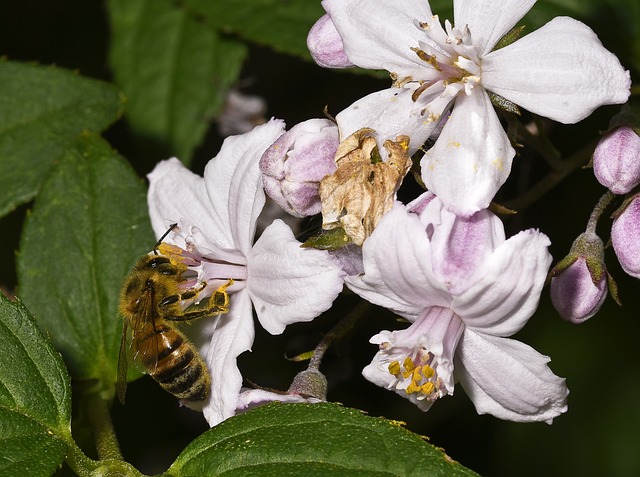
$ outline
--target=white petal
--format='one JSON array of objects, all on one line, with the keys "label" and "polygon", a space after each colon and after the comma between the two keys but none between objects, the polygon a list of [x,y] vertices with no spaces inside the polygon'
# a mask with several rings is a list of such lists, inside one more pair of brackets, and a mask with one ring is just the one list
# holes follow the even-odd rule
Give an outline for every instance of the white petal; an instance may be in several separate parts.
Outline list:
[{"label": "white petal", "polygon": [[241,391],[238,400],[237,412],[243,412],[274,401],[286,403],[316,403],[321,402],[319,399],[310,397],[306,398],[298,394],[282,393],[278,393],[262,389],[249,389]]},{"label": "white petal", "polygon": [[209,237],[224,236],[225,242],[229,242],[247,256],[253,242],[257,217],[265,204],[265,196],[262,186],[262,179],[259,167],[259,161],[265,151],[284,131],[284,121],[273,119],[267,123],[256,127],[248,133],[226,138],[218,155],[207,164],[204,173],[204,178],[208,194],[214,210],[213,214],[216,222],[222,224],[218,229],[203,229],[203,234]]},{"label": "white petal", "polygon": [[496,249],[493,254],[489,255],[480,267],[483,272],[478,281],[464,292],[455,297],[452,307],[469,328],[496,336],[510,336],[521,329],[536,310],[552,258],[548,251],[549,239],[538,231],[526,230],[509,239]]},{"label": "white petal", "polygon": [[399,2],[390,2],[383,0],[324,0],[322,5],[330,16],[343,41],[344,49],[350,61],[360,67],[370,69],[382,69],[397,73],[400,78],[410,76],[420,80],[420,73],[425,70],[424,63],[410,48],[419,46],[418,41],[425,38],[425,34],[414,25],[414,20],[427,21],[432,17],[427,0],[406,0]]},{"label": "white petal", "polygon": [[370,302],[384,307],[412,321],[417,320],[427,306],[449,306],[450,297],[444,285],[436,279],[432,270],[430,245],[424,226],[416,215],[408,213],[403,205],[396,202],[391,210],[381,220],[371,236],[364,242],[363,253],[364,275],[360,277],[345,277],[345,281],[351,290]]},{"label": "white petal", "polygon": [[169,225],[181,222],[181,218],[186,218],[204,228],[211,229],[219,228],[222,224],[213,215],[213,209],[208,197],[203,178],[191,172],[176,157],[158,163],[152,172],[148,174],[149,188],[147,197],[149,210],[152,226],[157,238],[165,233]]},{"label": "white petal", "polygon": [[462,29],[468,24],[471,34],[473,44],[478,47],[480,57],[491,50],[500,39],[513,28],[516,24],[531,8],[537,0],[483,0],[463,1],[455,0],[454,5],[455,28]]},{"label": "white petal", "polygon": [[438,121],[429,121],[427,117],[421,115],[419,110],[411,98],[412,89],[392,87],[368,95],[355,102],[336,116],[340,134],[340,140],[344,139],[358,130],[365,127],[374,129],[377,133],[378,143],[380,147],[386,139],[395,140],[398,135],[404,134],[410,136],[409,156],[417,151],[424,143],[438,125]]},{"label": "white petal", "polygon": [[288,324],[309,321],[326,311],[343,288],[342,271],[337,262],[325,251],[302,248],[287,225],[282,220],[275,220],[263,233],[251,251],[248,264],[249,275],[247,279],[247,288],[254,304],[259,321],[266,330],[273,334],[280,334]]},{"label": "white petal", "polygon": [[485,88],[500,95],[532,112],[563,123],[574,123],[583,119],[599,106],[609,104],[618,104],[626,102],[630,93],[630,73],[624,70],[616,56],[604,48],[593,31],[583,23],[567,17],[557,17],[539,29],[506,47],[490,53],[483,60],[482,82]]},{"label": "white petal", "polygon": [[211,341],[203,353],[211,374],[212,383],[211,388],[211,396],[203,411],[205,417],[211,427],[234,415],[242,383],[242,377],[237,365],[237,357],[242,353],[251,349],[254,339],[254,328],[251,302],[247,292],[243,290],[232,295],[230,301],[230,311],[226,314],[216,316]]},{"label": "white petal", "polygon": [[488,413],[502,419],[521,422],[542,421],[550,422],[568,409],[566,402],[568,391],[564,379],[555,375],[547,365],[549,358],[539,353],[532,348],[518,341],[503,338],[491,337],[474,332],[467,329],[459,343],[455,368],[456,374],[479,414]]},{"label": "white petal", "polygon": [[515,153],[485,92],[476,86],[470,96],[462,94],[457,98],[452,112],[434,146],[426,152],[421,161],[421,175],[426,186],[440,198],[448,209],[459,215],[468,216],[488,206],[497,191],[507,178],[511,169],[512,159]]}]

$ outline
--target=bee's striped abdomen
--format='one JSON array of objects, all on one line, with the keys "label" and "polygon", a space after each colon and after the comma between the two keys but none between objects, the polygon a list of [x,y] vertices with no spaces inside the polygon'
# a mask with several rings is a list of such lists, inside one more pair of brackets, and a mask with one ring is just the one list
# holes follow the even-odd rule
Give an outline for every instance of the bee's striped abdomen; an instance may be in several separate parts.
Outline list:
[{"label": "bee's striped abdomen", "polygon": [[210,384],[207,367],[195,348],[180,331],[172,327],[164,325],[158,325],[153,332],[148,335],[143,339],[150,341],[141,347],[148,348],[152,346],[157,349],[158,353],[145,353],[142,359],[144,366],[148,369],[151,376],[166,390],[181,400],[194,401],[205,401],[209,395]]}]

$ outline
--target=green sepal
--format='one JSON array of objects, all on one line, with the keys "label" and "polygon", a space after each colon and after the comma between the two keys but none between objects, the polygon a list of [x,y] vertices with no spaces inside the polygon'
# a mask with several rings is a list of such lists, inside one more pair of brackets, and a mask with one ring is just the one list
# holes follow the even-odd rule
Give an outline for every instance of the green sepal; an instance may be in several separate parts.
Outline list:
[{"label": "green sepal", "polygon": [[517,104],[516,104],[497,94],[490,91],[486,91],[492,104],[496,107],[503,110],[520,116],[521,112]]},{"label": "green sepal", "polygon": [[515,27],[512,29],[499,40],[495,46],[492,51],[495,51],[511,44],[518,40],[522,34],[526,27],[522,25],[523,26]]},{"label": "green sepal", "polygon": [[311,237],[301,244],[301,247],[308,248],[313,248],[321,250],[337,250],[351,243],[351,240],[342,227],[336,227],[329,230],[323,230],[317,235]]},{"label": "green sepal", "polygon": [[607,281],[609,293],[613,300],[620,306],[622,306],[622,305],[619,294],[619,290],[616,282],[612,276],[611,274],[607,273]]}]

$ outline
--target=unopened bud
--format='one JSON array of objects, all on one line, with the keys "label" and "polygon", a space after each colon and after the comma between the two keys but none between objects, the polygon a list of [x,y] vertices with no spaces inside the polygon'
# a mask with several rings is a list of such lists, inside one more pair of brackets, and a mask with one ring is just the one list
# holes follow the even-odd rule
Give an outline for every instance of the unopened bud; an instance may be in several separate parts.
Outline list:
[{"label": "unopened bud", "polygon": [[630,126],[620,126],[607,133],[599,142],[593,154],[593,169],[596,177],[600,183],[616,194],[625,194],[629,192],[640,183],[640,137]]},{"label": "unopened bud", "polygon": [[613,223],[611,233],[611,241],[616,255],[621,266],[626,273],[636,278],[640,278],[640,195],[636,195],[623,206],[623,210],[618,214]]},{"label": "unopened bud", "polygon": [[316,369],[308,369],[297,374],[287,392],[291,394],[299,395],[308,398],[315,398],[322,401],[326,401],[327,387],[327,380],[325,376]]},{"label": "unopened bud", "polygon": [[322,210],[318,190],[320,181],[326,176],[333,173],[337,167],[334,158],[339,142],[338,128],[334,123],[326,119],[312,119],[298,124],[284,134],[271,146],[264,153],[260,161],[260,169],[263,175],[263,183],[266,193],[288,213],[297,217],[304,217],[317,214]]},{"label": "unopened bud", "polygon": [[349,60],[344,49],[343,41],[328,14],[324,14],[312,27],[307,37],[307,45],[311,55],[318,65],[327,68],[346,68],[354,66]]},{"label": "unopened bud", "polygon": [[607,296],[607,282],[608,277],[604,263],[604,247],[601,239],[593,233],[583,233],[574,242],[568,256],[558,263],[551,272],[552,279],[550,289],[552,303],[563,319],[576,324],[584,322],[598,312]]}]

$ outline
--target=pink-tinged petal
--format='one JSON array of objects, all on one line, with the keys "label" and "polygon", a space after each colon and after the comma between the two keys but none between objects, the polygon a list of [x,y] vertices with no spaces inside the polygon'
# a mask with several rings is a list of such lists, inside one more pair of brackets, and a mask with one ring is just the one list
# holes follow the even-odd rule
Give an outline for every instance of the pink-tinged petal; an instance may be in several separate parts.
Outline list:
[{"label": "pink-tinged petal", "polygon": [[495,336],[510,336],[521,329],[536,310],[552,258],[548,251],[549,239],[543,234],[534,230],[526,230],[510,238],[495,250],[479,267],[483,273],[475,276],[480,279],[461,294],[455,296],[452,307],[465,323],[468,328]]},{"label": "pink-tinged petal", "polygon": [[222,225],[217,229],[205,229],[201,226],[205,235],[212,237],[225,237],[225,243],[240,251],[246,256],[250,251],[253,241],[257,218],[265,203],[265,196],[262,186],[262,178],[259,167],[259,161],[265,151],[284,131],[284,121],[272,119],[267,123],[256,127],[248,133],[226,138],[218,155],[207,164],[204,173],[204,179],[213,211],[214,221]]},{"label": "pink-tinged petal", "polygon": [[484,90],[475,87],[471,95],[463,94],[457,98],[451,114],[434,146],[426,152],[420,163],[422,179],[429,190],[436,194],[451,211],[459,215],[468,216],[480,210],[488,207],[495,194],[508,177],[515,152]]},{"label": "pink-tinged petal", "polygon": [[583,23],[567,17],[557,17],[542,27],[508,46],[487,54],[483,60],[482,84],[486,88],[532,112],[563,123],[575,123],[590,115],[600,105],[625,103],[629,97],[631,82],[629,72],[624,70],[617,57],[604,48],[593,31]]},{"label": "pink-tinged petal", "polygon": [[503,225],[499,218],[486,209],[480,211],[469,217],[461,217],[447,210],[435,195],[423,209],[419,215],[425,229],[433,230],[430,240],[434,272],[442,282],[446,283],[449,292],[453,295],[463,292],[473,283],[486,273],[483,265],[494,249],[503,243],[505,239]]},{"label": "pink-tinged petal", "polygon": [[303,217],[321,213],[321,204],[318,190],[320,181],[326,176],[334,173],[337,167],[334,158],[339,142],[339,132],[335,123],[326,119],[311,119],[297,124],[273,143],[265,152],[260,161],[260,169],[263,175],[263,183],[266,193],[287,212],[297,217]]},{"label": "pink-tinged petal", "polygon": [[553,305],[563,319],[575,324],[582,323],[596,314],[600,309],[606,298],[608,289],[607,282],[607,272],[603,273],[597,283],[595,283],[587,264],[585,257],[579,257],[573,263],[552,278],[550,286],[550,295]]},{"label": "pink-tinged petal", "polygon": [[342,40],[329,15],[324,15],[312,27],[307,37],[307,45],[312,57],[317,64],[323,67],[330,68],[345,68],[354,66],[349,60],[346,54]]},{"label": "pink-tinged petal", "polygon": [[454,11],[455,27],[461,30],[468,24],[471,33],[473,44],[478,47],[480,57],[490,51],[502,37],[512,29],[517,23],[531,8],[537,0],[474,0],[472,1],[454,1]]},{"label": "pink-tinged petal", "polygon": [[593,172],[599,182],[614,193],[622,195],[628,193],[640,184],[640,137],[631,126],[621,126],[611,131],[601,138],[593,154]]},{"label": "pink-tinged petal", "polygon": [[460,383],[474,404],[479,415],[487,413],[502,419],[520,422],[544,421],[550,424],[553,419],[566,411],[568,391],[564,379],[554,375],[547,364],[551,360],[521,342],[505,338],[492,337],[473,332],[467,329],[460,340],[456,355],[455,371]]},{"label": "pink-tinged petal", "polygon": [[345,281],[351,290],[370,302],[387,308],[411,321],[417,320],[422,314],[425,308],[432,306],[448,306],[451,299],[444,285],[435,276],[431,266],[431,253],[429,241],[424,226],[416,215],[408,213],[400,203],[395,203],[393,207],[381,220],[371,236],[364,242],[363,249],[364,276],[356,277],[346,277]]},{"label": "pink-tinged petal", "polygon": [[209,368],[212,380],[210,399],[203,409],[204,416],[211,427],[235,414],[242,383],[242,377],[237,365],[237,357],[242,353],[251,349],[255,333],[251,302],[248,293],[243,290],[232,295],[230,301],[230,311],[226,314],[216,316],[210,330],[212,334],[210,343],[202,353]]},{"label": "pink-tinged petal", "polygon": [[620,264],[625,272],[631,276],[640,279],[640,196],[636,195],[629,203],[624,210],[613,222],[611,233],[611,239],[613,248]]},{"label": "pink-tinged petal", "polygon": [[148,174],[149,188],[147,197],[150,217],[156,237],[163,235],[171,224],[180,223],[182,218],[189,218],[190,222],[198,223],[201,227],[209,229],[219,228],[223,224],[216,220],[205,186],[203,178],[191,172],[176,157],[158,163],[152,172]]},{"label": "pink-tinged petal", "polygon": [[249,257],[247,287],[261,325],[272,334],[280,334],[288,324],[310,321],[329,308],[343,287],[343,273],[338,264],[326,251],[302,248],[287,225],[280,220],[275,220],[263,233],[253,248]]},{"label": "pink-tinged petal", "polygon": [[420,108],[416,108],[411,96],[412,89],[392,87],[368,95],[355,102],[336,116],[340,134],[340,139],[343,140],[361,128],[370,128],[376,131],[379,146],[387,139],[395,140],[398,135],[406,135],[410,137],[409,155],[415,153],[429,137],[438,125],[438,121],[430,121],[427,116],[420,115]]},{"label": "pink-tinged petal", "polygon": [[350,61],[360,67],[370,69],[383,69],[397,74],[399,78],[410,76],[416,79],[422,79],[421,75],[424,71],[424,63],[410,48],[419,46],[418,42],[425,39],[425,34],[414,25],[414,20],[429,21],[432,15],[427,0],[405,0],[401,2],[390,2],[383,0],[324,0],[322,4],[333,22],[343,41],[344,49]]}]

